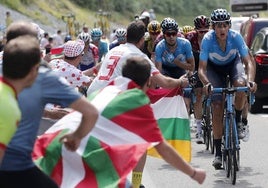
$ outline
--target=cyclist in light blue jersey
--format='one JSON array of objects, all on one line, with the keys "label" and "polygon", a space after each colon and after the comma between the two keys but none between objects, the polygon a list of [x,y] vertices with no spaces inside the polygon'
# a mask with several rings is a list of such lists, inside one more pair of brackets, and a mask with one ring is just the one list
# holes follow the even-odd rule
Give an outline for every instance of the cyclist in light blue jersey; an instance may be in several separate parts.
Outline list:
[{"label": "cyclist in light blue jersey", "polygon": [[[207,95],[209,86],[218,87],[225,87],[227,74],[228,76],[229,74],[231,83],[235,87],[245,86],[248,85],[252,92],[256,91],[256,84],[254,83],[255,69],[248,53],[248,48],[240,34],[230,28],[231,26],[230,13],[223,9],[216,9],[211,14],[212,30],[207,33],[202,40],[201,47],[199,67],[199,76],[204,85],[204,89]],[[212,106],[213,110],[212,120],[214,137],[214,144],[216,148],[215,159],[213,162],[213,166],[217,169],[221,168],[222,163],[221,156],[222,156],[221,149],[221,140],[223,132],[223,111],[224,105],[221,95],[213,95],[212,98],[213,102]],[[239,136],[240,140],[245,136],[242,131],[243,129],[241,121],[241,115],[246,99],[246,94],[242,92],[237,92],[235,99],[236,122],[238,126]],[[247,79],[246,77],[244,68],[241,59],[241,57],[244,62],[247,69]]]},{"label": "cyclist in light blue jersey", "polygon": [[99,55],[99,56],[98,62],[102,62],[101,61],[107,53],[109,48],[108,43],[104,41],[101,40],[101,38],[103,34],[100,28],[95,28],[91,30],[91,36],[92,42],[94,45],[98,47]]}]

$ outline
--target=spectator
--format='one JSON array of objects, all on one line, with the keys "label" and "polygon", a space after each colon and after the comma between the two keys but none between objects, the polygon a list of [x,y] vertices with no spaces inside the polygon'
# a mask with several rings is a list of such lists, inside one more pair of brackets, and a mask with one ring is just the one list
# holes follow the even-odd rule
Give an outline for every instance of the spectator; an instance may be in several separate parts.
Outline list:
[{"label": "spectator", "polygon": [[9,26],[13,21],[11,17],[11,14],[8,10],[6,13],[5,23],[6,21],[6,28],[10,27]]},{"label": "spectator", "polygon": [[[20,187],[57,188],[58,186],[33,163],[31,156],[33,147],[37,134],[41,117],[42,117],[45,105],[49,103],[57,104],[63,107],[69,107],[83,114],[83,119],[76,131],[68,134],[63,137],[66,148],[73,151],[77,148],[82,138],[91,130],[95,123],[97,118],[97,112],[95,108],[85,100],[86,99],[79,94],[62,79],[55,75],[50,69],[44,61],[39,68],[38,76],[32,87],[26,89],[19,94],[18,99],[19,104],[22,114],[22,118],[18,126],[18,129],[7,148],[4,158],[0,167],[0,187],[7,187],[11,188]],[[7,33],[7,39],[8,43],[14,38],[26,35],[37,36],[36,30],[30,23],[24,22],[19,22],[11,25]],[[40,59],[40,49],[38,43],[38,56]],[[22,68],[16,70],[21,72]],[[13,65],[12,68],[14,70]]]},{"label": "spectator", "polygon": [[53,44],[54,42],[53,46],[56,47],[63,45],[64,43],[63,39],[61,35],[62,34],[61,30],[58,30],[57,33],[53,38]]},{"label": "spectator", "polygon": [[40,52],[39,43],[36,37],[28,36],[23,37],[19,37],[10,41],[10,42],[5,45],[3,56],[3,77],[0,77],[0,166],[4,155],[6,148],[12,137],[15,133],[17,128],[17,124],[21,118],[21,113],[17,103],[17,96],[23,89],[31,86],[36,78],[40,61]]}]

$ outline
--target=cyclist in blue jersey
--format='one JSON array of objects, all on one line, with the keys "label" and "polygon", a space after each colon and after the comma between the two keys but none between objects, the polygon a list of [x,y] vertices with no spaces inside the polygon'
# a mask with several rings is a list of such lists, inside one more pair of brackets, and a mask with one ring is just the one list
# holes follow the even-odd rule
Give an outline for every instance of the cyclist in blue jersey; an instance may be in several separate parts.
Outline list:
[{"label": "cyclist in blue jersey", "polygon": [[[248,52],[248,48],[245,43],[241,35],[237,32],[231,29],[230,30],[231,25],[230,14],[226,9],[214,9],[211,15],[212,30],[205,34],[201,44],[200,59],[198,73],[199,73],[199,77],[204,85],[204,89],[207,95],[209,93],[208,88],[212,87],[225,87],[226,77],[229,74],[231,83],[235,87],[244,86],[248,85],[253,93],[256,91],[257,86],[254,82],[255,73],[255,69]],[[221,156],[222,158],[221,147],[221,141],[223,133],[223,115],[224,103],[222,99],[222,95],[214,95],[213,93],[212,100],[213,115],[212,119],[214,138],[214,143],[216,151],[213,166],[217,169],[221,168],[222,163]],[[236,122],[238,126],[239,138],[243,138],[244,136],[242,131],[241,115],[246,99],[246,94],[243,92],[238,92],[235,97],[235,104]],[[247,72],[247,79],[245,72],[241,59],[241,57],[248,71]]]},{"label": "cyclist in blue jersey", "polygon": [[126,36],[127,32],[125,28],[118,28],[115,32],[116,39],[110,43],[109,47],[109,51],[110,50],[115,47],[120,45],[121,44],[125,44],[126,42]]},{"label": "cyclist in blue jersey", "polygon": [[99,57],[98,62],[101,62],[102,58],[107,54],[108,50],[108,43],[101,40],[102,34],[103,34],[101,29],[99,28],[95,28],[91,30],[91,35],[92,43],[96,46],[98,47],[99,53]]},{"label": "cyclist in blue jersey", "polygon": [[[163,75],[174,78],[179,78],[184,75],[188,72],[192,73],[194,71],[195,67],[194,57],[192,51],[191,43],[185,38],[177,37],[178,29],[178,25],[176,21],[172,18],[167,17],[161,22],[161,26],[164,38],[156,45],[155,52],[155,63],[157,67]],[[184,98],[187,107],[188,113],[190,108],[190,98]]]}]

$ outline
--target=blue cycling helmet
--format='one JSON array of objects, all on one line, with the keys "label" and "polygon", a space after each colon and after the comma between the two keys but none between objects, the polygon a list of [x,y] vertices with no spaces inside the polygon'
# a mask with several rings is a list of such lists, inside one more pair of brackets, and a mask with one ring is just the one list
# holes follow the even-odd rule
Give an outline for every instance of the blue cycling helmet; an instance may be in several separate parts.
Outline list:
[{"label": "blue cycling helmet", "polygon": [[95,28],[91,30],[91,34],[92,40],[99,40],[101,37],[103,33],[102,32],[100,28]]},{"label": "blue cycling helmet", "polygon": [[168,17],[167,18],[163,18],[165,19],[161,22],[161,27],[164,34],[166,31],[172,30],[176,30],[174,31],[178,32],[178,26],[177,22],[172,18]]},{"label": "blue cycling helmet", "polygon": [[215,9],[211,14],[211,20],[212,24],[214,24],[218,22],[226,22],[230,24],[231,24],[230,13],[225,9]]}]

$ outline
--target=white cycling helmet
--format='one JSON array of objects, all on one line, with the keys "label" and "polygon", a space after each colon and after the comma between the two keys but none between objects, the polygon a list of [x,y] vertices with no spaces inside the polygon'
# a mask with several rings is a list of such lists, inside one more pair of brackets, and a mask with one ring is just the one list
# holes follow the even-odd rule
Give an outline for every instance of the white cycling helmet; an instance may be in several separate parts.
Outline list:
[{"label": "white cycling helmet", "polygon": [[89,33],[81,32],[78,36],[79,39],[84,41],[85,43],[89,41],[90,41],[91,38]]},{"label": "white cycling helmet", "polygon": [[116,38],[117,36],[118,41],[122,41],[126,40],[126,38],[127,30],[123,28],[118,28],[120,29],[117,29],[115,33],[116,33]]}]

